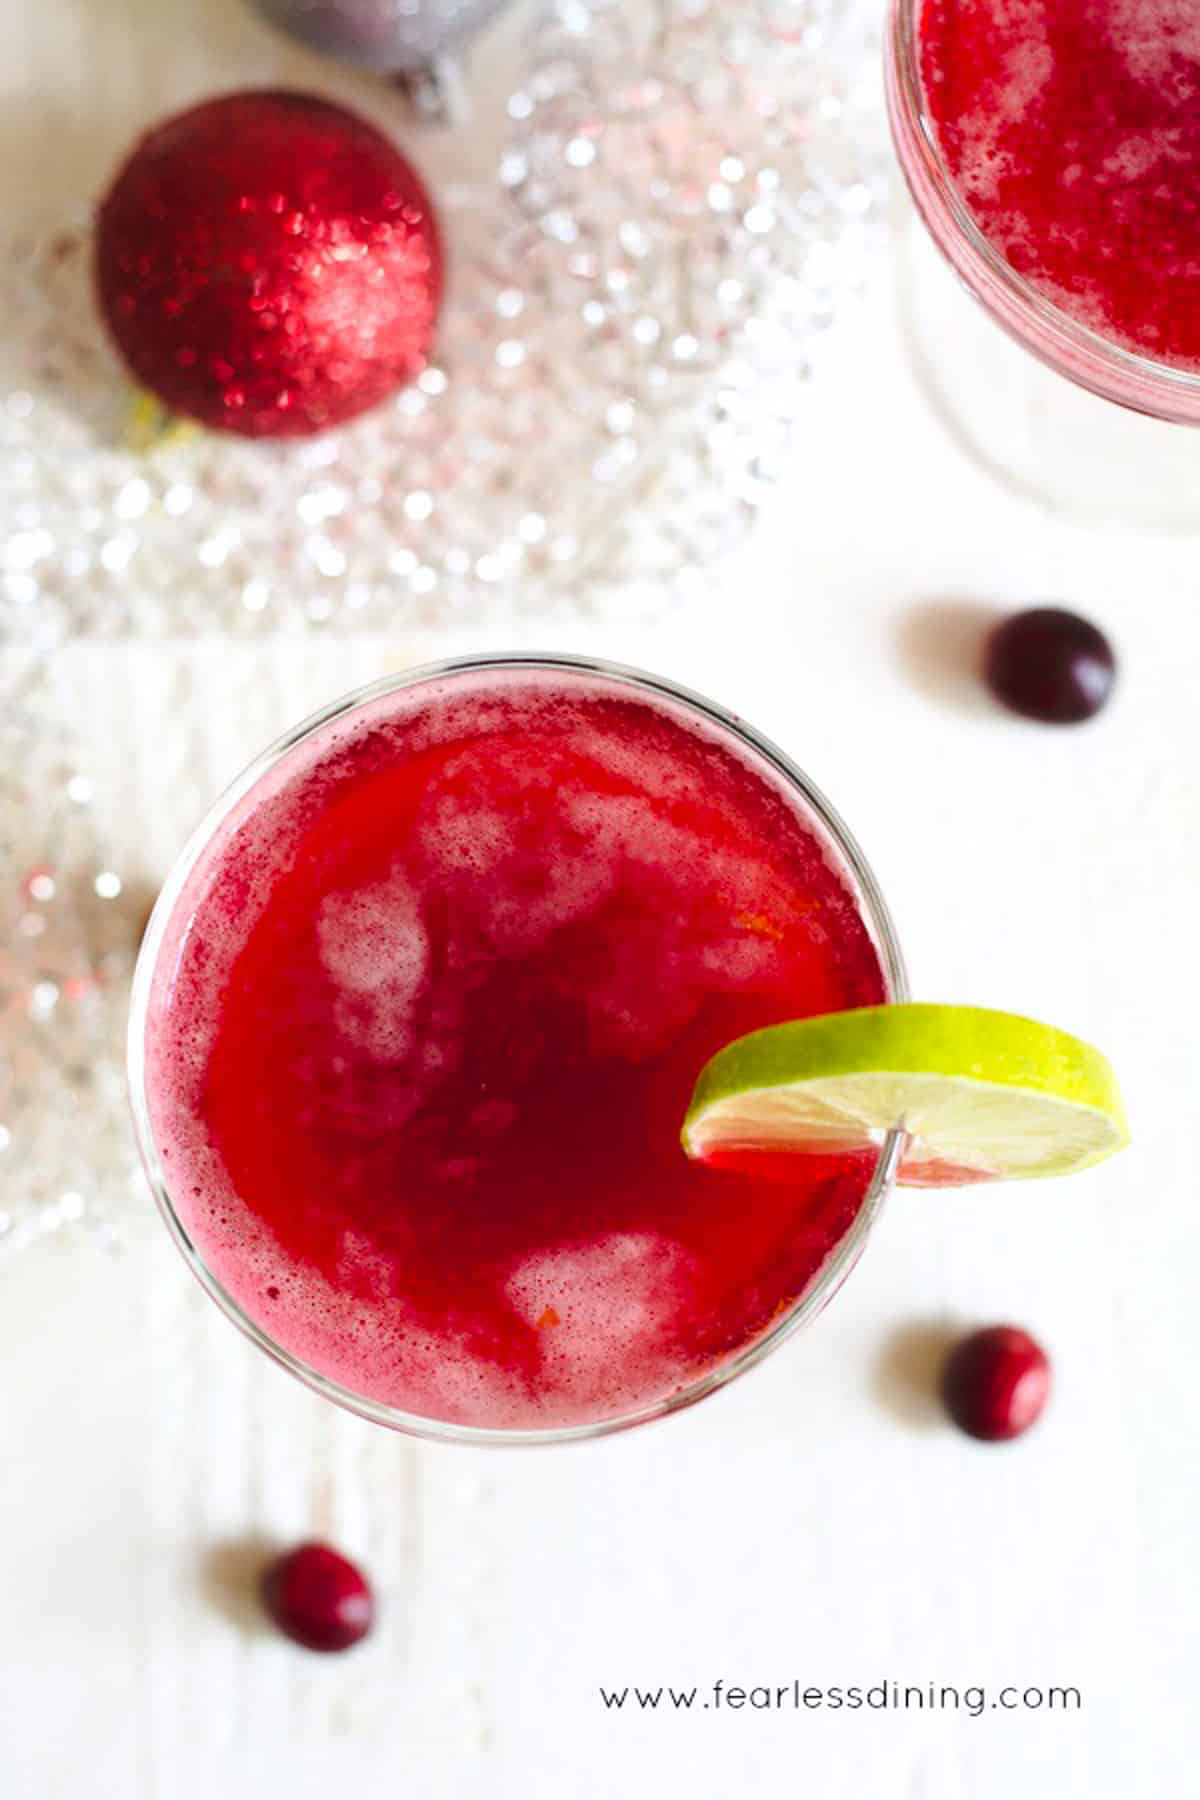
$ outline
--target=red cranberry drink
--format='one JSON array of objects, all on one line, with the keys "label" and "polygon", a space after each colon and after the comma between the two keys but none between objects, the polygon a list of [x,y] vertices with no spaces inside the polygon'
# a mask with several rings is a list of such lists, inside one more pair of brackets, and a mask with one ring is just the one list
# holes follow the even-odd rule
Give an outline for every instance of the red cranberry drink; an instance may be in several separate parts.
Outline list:
[{"label": "red cranberry drink", "polygon": [[919,66],[926,107],[943,159],[977,225],[1015,271],[1065,313],[1123,348],[1192,374],[1200,374],[1200,14],[1195,0],[920,0]]},{"label": "red cranberry drink", "polygon": [[339,1400],[393,1424],[527,1434],[631,1421],[695,1396],[833,1282],[848,1262],[879,1185],[877,1151],[796,1157],[736,1156],[710,1167],[684,1157],[679,1130],[698,1071],[720,1046],[756,1027],[894,998],[901,977],[871,880],[819,800],[772,751],[717,710],[644,677],[551,659],[483,660],[392,682],[313,722],[252,770],[169,884],[148,939],[135,1010],[134,1076],[144,1093],[143,1148],[167,1214],[211,1292],[283,1362]]}]

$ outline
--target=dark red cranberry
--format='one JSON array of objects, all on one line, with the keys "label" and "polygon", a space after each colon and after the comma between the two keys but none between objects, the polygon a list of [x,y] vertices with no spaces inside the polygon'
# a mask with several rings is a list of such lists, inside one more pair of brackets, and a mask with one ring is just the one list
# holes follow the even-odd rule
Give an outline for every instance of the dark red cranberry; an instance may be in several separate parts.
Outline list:
[{"label": "dark red cranberry", "polygon": [[369,1633],[375,1612],[371,1589],[356,1566],[327,1545],[310,1541],[277,1558],[263,1573],[262,1596],[268,1614],[283,1633],[306,1648],[323,1652],[339,1652],[351,1647]]},{"label": "dark red cranberry", "polygon": [[1020,715],[1046,723],[1067,724],[1086,721],[1106,704],[1115,682],[1116,660],[1110,643],[1099,629],[1078,615],[1056,608],[1036,608],[1010,616],[991,633],[985,653],[985,676],[992,693],[1003,705]]},{"label": "dark red cranberry", "polygon": [[950,1353],[943,1370],[942,1397],[949,1416],[963,1432],[982,1441],[1010,1440],[1022,1434],[1040,1417],[1050,1388],[1050,1364],[1042,1348],[1024,1330],[1002,1324],[977,1331],[963,1339]]}]

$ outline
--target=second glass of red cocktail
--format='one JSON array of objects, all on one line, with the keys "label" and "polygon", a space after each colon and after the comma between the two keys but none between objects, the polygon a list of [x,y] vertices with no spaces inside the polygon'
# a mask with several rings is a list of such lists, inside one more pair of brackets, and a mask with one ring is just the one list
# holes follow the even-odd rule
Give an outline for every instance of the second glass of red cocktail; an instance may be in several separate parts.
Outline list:
[{"label": "second glass of red cocktail", "polygon": [[[1200,173],[1200,40],[1189,0],[1145,8],[1119,0],[1071,0],[1033,5],[1006,0],[891,0],[886,61],[889,112],[900,165],[929,237],[973,299],[1036,361],[1026,360],[974,318],[917,240],[906,243],[905,300],[926,383],[967,443],[1016,485],[1053,502],[1103,518],[1193,528],[1200,523],[1195,484],[1196,440],[1161,425],[1200,424],[1200,313],[1193,294],[1200,239],[1196,186]],[[1069,378],[1075,388],[1047,379],[1039,364]]]}]

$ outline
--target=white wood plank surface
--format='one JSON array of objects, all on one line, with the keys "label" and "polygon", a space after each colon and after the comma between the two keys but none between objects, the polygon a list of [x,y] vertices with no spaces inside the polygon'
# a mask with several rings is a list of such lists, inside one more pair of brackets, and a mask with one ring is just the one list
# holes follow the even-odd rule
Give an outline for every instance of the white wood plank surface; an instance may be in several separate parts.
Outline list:
[{"label": "white wood plank surface", "polygon": [[[1200,549],[1195,541],[1078,531],[1011,498],[960,458],[912,386],[884,277],[877,297],[830,346],[794,474],[720,595],[659,624],[561,629],[553,647],[595,650],[661,670],[724,699],[779,739],[824,786],[863,841],[894,907],[919,994],[1028,1009],[1080,1030],[1111,1050],[1126,1083],[1136,1147],[1083,1181],[970,1194],[896,1196],[860,1269],[816,1329],[727,1393],[668,1424],[580,1450],[487,1454],[414,1445],[327,1409],[246,1346],[196,1289],[150,1218],[122,1258],[51,1246],[0,1270],[0,1795],[3,1800],[207,1800],[208,1795],[518,1800],[809,1795],[825,1800],[1182,1800],[1195,1791],[1200,1556],[1196,1416],[1200,1218],[1193,1161],[1198,1089]],[[434,639],[168,648],[73,645],[55,665],[56,703],[85,729],[111,840],[124,865],[157,879],[203,806],[252,750],[322,699],[385,668],[491,641],[484,629]],[[137,126],[174,104],[236,82],[302,80],[363,101],[363,84],[285,48],[232,0],[13,0],[0,11],[0,199],[11,213],[87,198]],[[1079,733],[1050,734],[998,715],[961,674],[962,607],[1018,606],[1048,597],[1079,605],[1111,631],[1123,654],[1122,686],[1108,715]],[[898,1374],[897,1334],[999,1318],[1027,1324],[1053,1351],[1058,1387],[1045,1425],[1017,1446],[981,1449],[944,1430]],[[1082,1713],[605,1713],[597,1686],[711,1683],[1072,1683],[1083,1691]],[[382,1630],[351,1658],[309,1659],[260,1628],[236,1578],[258,1545],[327,1532],[366,1562],[385,1599]],[[487,152],[488,120],[446,162]]]}]

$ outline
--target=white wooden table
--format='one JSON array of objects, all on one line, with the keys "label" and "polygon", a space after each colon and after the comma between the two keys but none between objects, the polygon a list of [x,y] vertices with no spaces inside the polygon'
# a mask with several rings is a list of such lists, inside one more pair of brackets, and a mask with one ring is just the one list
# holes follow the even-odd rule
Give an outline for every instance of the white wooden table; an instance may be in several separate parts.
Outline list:
[{"label": "white wooden table", "polygon": [[[1127,1089],[1136,1148],[1083,1180],[963,1195],[897,1195],[855,1277],[816,1329],[730,1391],[666,1425],[567,1452],[488,1453],[426,1447],[374,1430],[317,1402],[240,1341],[151,1226],[120,1260],[51,1246],[0,1272],[0,1795],[5,1800],[167,1800],[344,1794],[475,1800],[810,1794],[824,1800],[1181,1800],[1195,1792],[1200,1555],[1196,1417],[1200,1232],[1194,1165],[1200,977],[1194,945],[1200,881],[1200,543],[1074,530],[1004,493],[957,454],[913,387],[883,277],[876,300],[831,346],[795,471],[721,596],[661,625],[574,628],[552,646],[602,652],[667,672],[737,707],[792,751],[829,792],[865,845],[894,908],[919,994],[1023,1008],[1077,1029],[1111,1050]],[[266,738],[339,688],[415,658],[494,643],[478,633],[306,647],[71,648],[55,668],[59,702],[84,724],[105,789],[105,826],[126,867],[158,877],[204,802]],[[219,86],[287,78],[360,98],[362,86],[280,46],[232,0],[46,0],[2,9],[0,195],[6,207],[86,196],[141,121]],[[1086,730],[1056,734],[1000,716],[962,671],[979,612],[1053,598],[1077,605],[1109,629],[1122,652],[1122,686],[1108,714]],[[978,1447],[940,1426],[922,1385],[922,1343],[949,1328],[1000,1319],[1026,1324],[1050,1346],[1058,1375],[1052,1411],[1027,1441]],[[383,1628],[350,1658],[311,1659],[260,1629],[237,1579],[261,1547],[318,1531],[361,1555],[385,1598]],[[731,1711],[700,1706],[715,1683],[1072,1685],[1082,1690],[1081,1712]],[[599,1685],[701,1686],[695,1712],[605,1712]]]}]

